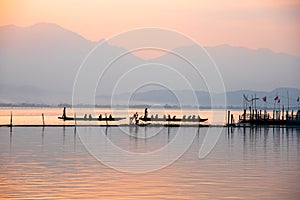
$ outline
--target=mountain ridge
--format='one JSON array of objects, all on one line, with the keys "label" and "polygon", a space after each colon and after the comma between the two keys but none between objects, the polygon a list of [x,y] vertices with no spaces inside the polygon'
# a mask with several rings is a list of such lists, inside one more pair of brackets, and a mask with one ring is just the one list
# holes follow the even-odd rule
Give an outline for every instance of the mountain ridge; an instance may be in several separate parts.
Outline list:
[{"label": "mountain ridge", "polygon": [[[60,103],[71,102],[74,82],[81,65],[86,56],[95,46],[97,42],[90,41],[76,33],[66,29],[58,25],[50,23],[42,23],[27,27],[21,27],[12,25],[0,26],[0,97],[2,101],[8,102],[14,102],[23,101],[27,102]],[[300,62],[300,57],[290,55],[283,53],[277,53],[267,49],[261,49],[255,50],[243,47],[236,47],[226,44],[210,47],[205,47],[216,63],[224,81],[224,86],[226,91],[235,91],[239,89],[258,90],[266,91],[281,87],[294,88],[299,88],[300,82],[298,77]],[[118,64],[112,74],[121,74],[120,69],[126,70],[139,65],[146,63],[156,62],[168,65],[180,70],[187,71],[187,66],[175,60],[168,54],[147,61],[129,53],[125,63]],[[204,77],[200,80],[192,76],[194,71],[189,71],[187,80],[194,81],[195,90],[207,90]],[[97,91],[97,96],[110,94],[111,86],[115,86],[118,76],[111,80],[109,77],[105,80],[108,87],[103,90]],[[111,51],[125,52],[126,49],[110,45],[104,40],[99,40],[104,43],[106,50],[103,55],[104,58]],[[177,49],[193,57],[197,56],[192,47],[184,46]],[[177,90],[182,90],[180,82],[173,80],[174,88]],[[128,92],[125,82],[124,90],[119,91],[119,94]],[[159,74],[147,75],[150,76],[163,76]]]}]

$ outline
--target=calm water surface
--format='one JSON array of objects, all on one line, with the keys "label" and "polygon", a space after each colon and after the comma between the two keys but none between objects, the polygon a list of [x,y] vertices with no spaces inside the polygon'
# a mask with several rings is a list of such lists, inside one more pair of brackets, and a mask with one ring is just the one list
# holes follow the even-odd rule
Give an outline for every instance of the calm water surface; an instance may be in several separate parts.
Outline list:
[{"label": "calm water surface", "polygon": [[[185,134],[183,139],[191,137],[190,132],[196,132],[196,136],[191,146],[176,162],[157,171],[145,173],[127,173],[118,171],[107,166],[98,161],[88,153],[81,141],[77,132],[71,127],[56,127],[14,128],[0,127],[0,198],[26,198],[101,199],[298,199],[300,195],[300,128],[258,128],[254,129],[244,128],[224,129],[216,145],[206,158],[199,160],[198,154],[208,128],[187,128],[181,129]],[[118,127],[93,127],[100,131],[105,132],[108,140],[129,151],[140,153],[153,151],[168,144],[178,132],[178,128],[163,128],[150,137],[141,137],[153,131],[156,127],[138,127],[128,131],[137,137],[126,135]],[[86,127],[84,134],[88,136],[90,128]],[[219,131],[221,128],[209,128],[213,131]]]}]

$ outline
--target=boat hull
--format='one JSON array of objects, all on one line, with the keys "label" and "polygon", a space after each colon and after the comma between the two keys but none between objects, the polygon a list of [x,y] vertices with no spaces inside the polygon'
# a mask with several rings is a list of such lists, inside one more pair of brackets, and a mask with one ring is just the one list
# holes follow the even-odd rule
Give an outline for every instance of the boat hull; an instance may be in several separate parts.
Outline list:
[{"label": "boat hull", "polygon": [[127,118],[124,117],[110,118],[82,118],[66,117],[59,117],[57,118],[65,121],[119,121]]},{"label": "boat hull", "polygon": [[199,122],[197,123],[201,122],[204,122],[208,120],[207,118],[203,119],[204,118],[189,119],[173,118],[140,118],[138,119],[146,122],[148,121],[163,122]]}]

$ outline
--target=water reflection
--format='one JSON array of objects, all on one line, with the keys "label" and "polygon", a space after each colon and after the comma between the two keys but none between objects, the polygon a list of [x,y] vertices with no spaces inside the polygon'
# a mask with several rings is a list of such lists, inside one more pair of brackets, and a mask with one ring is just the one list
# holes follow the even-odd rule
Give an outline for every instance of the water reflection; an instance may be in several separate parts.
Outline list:
[{"label": "water reflection", "polygon": [[233,143],[238,139],[234,137],[239,137],[243,142],[243,150],[245,154],[250,150],[254,152],[256,151],[258,147],[263,147],[265,152],[271,148],[276,153],[281,154],[283,147],[288,153],[292,147],[293,150],[297,144],[297,150],[299,150],[300,140],[300,127],[279,127],[273,126],[275,127],[263,126],[258,126],[256,127],[230,127],[226,128],[226,143],[230,148]]},{"label": "water reflection", "polygon": [[[226,140],[224,141],[228,147],[232,147],[236,142],[243,141],[243,151],[251,149],[255,151],[256,147],[263,145],[262,146],[265,151],[271,146],[275,152],[279,153],[283,147],[289,150],[289,147],[294,148],[293,144],[297,144],[297,150],[300,150],[300,127],[274,127],[263,126],[259,127],[229,127],[225,129],[223,134],[226,136]],[[130,141],[133,137],[135,144],[143,142],[145,144],[149,141],[153,146],[155,141],[155,146],[168,144],[177,133],[178,128],[170,127],[166,127],[160,130],[150,127],[129,126],[129,136]],[[126,136],[122,131],[116,134],[114,128],[106,127],[99,127],[99,130],[103,129],[107,138],[118,145],[117,139],[118,140],[124,143]],[[196,127],[197,141],[201,145],[204,133],[206,135],[207,128]],[[66,146],[67,141],[71,138],[66,138],[70,128],[63,126],[62,129],[62,145]],[[14,133],[13,128],[9,127],[9,149],[12,150],[13,146],[13,138]],[[45,144],[45,127],[42,127],[40,144],[43,146],[48,144]],[[73,144],[74,150],[76,149],[77,131],[75,126],[73,133]],[[47,128],[50,130],[46,130],[51,132],[51,128]],[[188,129],[194,129],[193,127]],[[59,134],[59,131],[55,132]],[[155,134],[152,132],[158,132]]]},{"label": "water reflection", "polygon": [[[58,128],[0,128],[0,160],[1,164],[0,177],[1,181],[0,186],[1,193],[0,198],[47,198],[55,197],[68,199],[75,198],[128,199],[154,198],[179,199],[223,199],[228,198],[245,199],[295,199],[299,196],[300,164],[300,128],[256,127],[231,127],[224,130],[217,144],[213,150],[205,159],[199,160],[197,156],[208,128],[184,128],[184,139],[191,137],[189,133],[196,131],[197,135],[192,145],[184,155],[175,163],[163,169],[154,172],[141,174],[123,173],[110,169],[96,160],[88,154],[78,137],[77,129],[68,127]],[[133,152],[147,152],[156,150],[169,143],[177,133],[178,128],[167,127],[160,129],[149,127],[128,127],[129,136],[115,127],[99,127],[99,134],[103,133],[107,136],[104,140],[109,140],[123,148]],[[87,134],[91,134],[90,129],[86,128]]]}]

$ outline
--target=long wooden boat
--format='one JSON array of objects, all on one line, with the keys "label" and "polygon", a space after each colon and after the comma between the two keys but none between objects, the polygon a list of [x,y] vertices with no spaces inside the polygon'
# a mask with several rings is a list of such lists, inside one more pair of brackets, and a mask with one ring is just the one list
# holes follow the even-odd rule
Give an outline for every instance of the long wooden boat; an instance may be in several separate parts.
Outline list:
[{"label": "long wooden boat", "polygon": [[59,117],[57,118],[65,121],[76,121],[74,120],[79,121],[119,121],[127,118],[124,117],[115,117],[99,118],[92,118],[86,117],[88,118],[81,117],[83,118],[78,117],[74,118],[76,117]]},{"label": "long wooden boat", "polygon": [[141,117],[138,119],[146,122],[150,121],[159,122],[204,122],[208,120],[207,118],[198,118],[200,117],[196,118],[149,118]]}]

